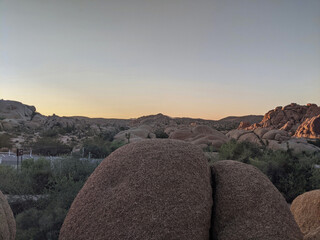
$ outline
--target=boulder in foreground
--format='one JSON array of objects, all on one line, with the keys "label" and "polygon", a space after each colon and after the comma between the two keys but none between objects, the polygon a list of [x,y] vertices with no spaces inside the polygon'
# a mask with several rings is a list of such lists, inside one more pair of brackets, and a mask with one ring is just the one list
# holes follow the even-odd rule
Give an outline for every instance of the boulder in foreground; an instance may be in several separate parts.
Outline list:
[{"label": "boulder in foreground", "polygon": [[214,195],[213,222],[213,233],[214,239],[225,240],[250,240],[254,239],[273,240],[302,240],[302,235],[295,221],[285,200],[281,194],[270,181],[266,176],[253,166],[238,162],[229,160],[225,160],[214,163],[212,167],[212,176],[215,188],[213,189]]},{"label": "boulder in foreground", "polygon": [[201,240],[209,238],[212,202],[212,189],[210,183],[210,169],[202,152],[198,147],[181,141],[165,139],[167,140],[149,140],[132,143],[122,147],[114,152],[101,163],[87,181],[75,199],[70,209],[60,232],[59,240],[66,239],[111,239],[180,239]]},{"label": "boulder in foreground", "polygon": [[[303,234],[307,234],[312,231],[314,231],[318,228],[320,227],[320,189],[316,190],[315,190],[307,192],[296,197],[292,203],[291,207],[291,211]],[[320,234],[320,229],[318,229],[318,237]]]}]

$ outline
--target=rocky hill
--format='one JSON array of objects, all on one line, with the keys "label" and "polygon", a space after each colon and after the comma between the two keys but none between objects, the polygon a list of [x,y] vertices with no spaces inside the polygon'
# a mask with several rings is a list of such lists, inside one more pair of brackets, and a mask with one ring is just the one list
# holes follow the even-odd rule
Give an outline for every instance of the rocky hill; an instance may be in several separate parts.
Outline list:
[{"label": "rocky hill", "polygon": [[320,138],[320,108],[315,104],[299,105],[295,103],[291,103],[291,104],[283,107],[281,106],[267,112],[264,116],[261,122],[257,123],[251,124],[247,122],[243,122],[239,125],[238,129],[252,130],[260,128],[273,129],[277,129],[286,131],[292,136],[310,138]]},{"label": "rocky hill", "polygon": [[204,148],[219,149],[221,145],[231,139],[239,141],[248,141],[260,145],[265,145],[274,149],[281,149],[294,148],[300,151],[308,150],[315,151],[320,150],[305,139],[320,138],[320,108],[315,104],[310,104],[303,106],[294,103],[284,107],[278,107],[268,112],[264,116],[253,115],[238,117],[231,116],[220,120],[209,120],[189,118],[173,118],[160,113],[155,115],[144,116],[134,119],[117,119],[91,118],[78,116],[70,117],[61,117],[56,115],[45,116],[37,112],[35,107],[26,105],[17,101],[0,100],[0,137],[5,135],[5,139],[10,139],[13,145],[5,145],[15,148],[21,147],[26,148],[32,148],[38,140],[46,137],[53,138],[71,147],[75,151],[81,149],[84,143],[90,139],[94,142],[116,140],[126,142],[136,142],[144,139],[159,138],[166,138],[182,140]]},{"label": "rocky hill", "polygon": [[61,117],[54,114],[51,116],[45,116],[38,112],[34,106],[26,105],[20,102],[8,100],[0,100],[0,130],[2,133],[9,133],[15,146],[27,145],[43,135],[48,136],[57,135],[62,142],[67,143],[73,139],[73,144],[78,145],[86,138],[95,136],[96,135],[111,136],[110,138],[120,132],[118,139],[125,140],[125,130],[132,133],[131,138],[142,139],[150,137],[156,137],[156,132],[163,133],[166,128],[170,132],[176,129],[186,128],[190,129],[199,125],[205,125],[211,128],[221,130],[229,130],[235,128],[241,120],[247,119],[252,119],[252,123],[260,121],[263,116],[255,116],[253,119],[252,116],[226,118],[218,121],[210,120],[187,118],[173,118],[160,113],[155,115],[144,116],[134,119],[119,119],[91,118],[79,116],[67,117]]}]

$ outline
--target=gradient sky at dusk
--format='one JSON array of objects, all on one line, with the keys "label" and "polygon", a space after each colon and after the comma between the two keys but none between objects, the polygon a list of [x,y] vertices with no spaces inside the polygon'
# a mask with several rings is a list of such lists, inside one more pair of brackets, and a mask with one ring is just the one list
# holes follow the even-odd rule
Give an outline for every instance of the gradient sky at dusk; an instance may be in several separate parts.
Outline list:
[{"label": "gradient sky at dusk", "polygon": [[231,115],[263,114],[276,106],[289,104],[293,102],[304,104],[311,102],[320,104],[320,0],[191,0],[49,0],[0,0],[0,98],[20,101],[27,104],[36,106],[39,112],[46,115],[56,114],[62,116],[82,115],[91,117],[120,118],[128,118],[160,113],[175,117],[181,116],[217,119]]}]

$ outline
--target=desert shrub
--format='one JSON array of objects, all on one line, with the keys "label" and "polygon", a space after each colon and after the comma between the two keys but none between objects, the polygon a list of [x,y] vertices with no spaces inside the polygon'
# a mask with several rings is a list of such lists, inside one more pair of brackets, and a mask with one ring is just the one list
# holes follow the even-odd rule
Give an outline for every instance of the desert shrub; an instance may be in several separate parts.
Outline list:
[{"label": "desert shrub", "polygon": [[26,193],[31,193],[32,191],[32,187],[29,178],[25,178],[22,174],[12,167],[10,166],[0,165],[0,187],[1,191],[5,194],[9,194],[18,195]]},{"label": "desert shrub", "polygon": [[71,153],[72,149],[72,147],[63,143],[58,140],[54,138],[48,137],[43,137],[41,138],[40,138],[35,142],[31,144],[31,148],[32,148],[34,154],[37,154],[45,156],[55,156],[60,155],[67,154]]},{"label": "desert shrub", "polygon": [[99,134],[98,136],[102,139],[106,141],[110,141],[110,142],[114,140],[114,136],[120,131],[114,130],[115,131],[107,130],[109,131],[104,131]]},{"label": "desert shrub", "polygon": [[312,144],[320,148],[320,139],[317,139],[313,140],[308,140],[308,143]]},{"label": "desert shrub", "polygon": [[102,138],[98,137],[94,137],[94,138],[86,140],[83,145],[84,151],[85,156],[88,156],[90,152],[92,158],[104,158],[108,155],[110,154],[109,144],[108,144],[109,142],[103,140]]},{"label": "desert shrub", "polygon": [[83,145],[84,151],[85,156],[88,156],[90,152],[92,158],[104,158],[110,154],[112,152],[125,144],[125,142],[116,140],[117,141],[109,142],[111,141],[107,141],[99,137],[94,137],[94,138],[86,140]]},{"label": "desert shrub", "polygon": [[112,153],[114,151],[127,143],[123,142],[125,141],[120,140],[115,140],[110,143],[110,149]]},{"label": "desert shrub", "polygon": [[316,164],[320,164],[320,154],[309,154],[305,153],[299,154],[294,154],[290,149],[286,151],[273,151],[264,147],[260,147],[251,143],[245,142],[237,142],[233,140],[221,146],[219,153],[219,159],[227,159],[239,161],[253,165],[260,169],[271,181],[283,195],[289,203],[297,196],[307,191],[320,188],[320,168],[315,168]]},{"label": "desert shrub", "polygon": [[168,134],[164,132],[164,129],[158,129],[154,132],[156,136],[156,138],[167,138],[170,136]]},{"label": "desert shrub", "polygon": [[37,160],[31,159],[29,159],[22,161],[21,169],[21,173],[20,173],[24,178],[29,180],[32,189],[32,193],[35,194],[42,194],[48,186],[50,177],[52,176],[51,165],[49,160],[42,158],[41,158]]},{"label": "desert shrub", "polygon": [[235,160],[243,162],[248,163],[250,159],[261,156],[262,152],[262,149],[261,149],[256,145],[252,143],[248,142],[237,142],[237,141],[233,139],[227,143],[223,144],[219,150],[219,154],[221,159],[224,159]]},{"label": "desert shrub", "polygon": [[207,145],[204,149],[203,147],[203,151],[206,152],[217,152],[217,150],[214,146],[210,145]]},{"label": "desert shrub", "polygon": [[[29,188],[33,190],[35,182],[31,180],[38,180],[39,172],[45,172],[47,178],[43,180],[46,184],[42,184],[42,198],[28,203],[22,202],[18,205],[15,203],[11,205],[16,216],[17,228],[17,235],[16,239],[58,239],[60,229],[68,211],[74,199],[87,179],[100,162],[92,162],[88,160],[81,160],[78,158],[62,158],[54,161],[50,164],[48,160],[42,159],[34,161],[30,160],[24,161],[20,172],[14,169],[10,170],[10,174],[15,178],[21,176],[28,181],[25,181],[33,187]],[[21,195],[26,194],[30,194],[30,190],[26,190],[18,193]],[[7,186],[9,194],[12,194],[9,182]],[[0,177],[2,172],[0,172]]]},{"label": "desert shrub", "polygon": [[58,136],[59,135],[59,131],[55,128],[51,128],[53,129],[49,129],[42,132],[41,135],[43,137],[54,138]]},{"label": "desert shrub", "polygon": [[10,135],[5,133],[6,134],[0,134],[0,148],[11,148],[12,146],[11,139],[10,141],[11,136]]},{"label": "desert shrub", "polygon": [[39,239],[46,239],[44,235],[39,232],[39,219],[40,219],[42,215],[42,211],[37,209],[38,208],[31,208],[17,215],[16,218],[17,229],[16,238],[17,240],[34,239],[34,240]]}]

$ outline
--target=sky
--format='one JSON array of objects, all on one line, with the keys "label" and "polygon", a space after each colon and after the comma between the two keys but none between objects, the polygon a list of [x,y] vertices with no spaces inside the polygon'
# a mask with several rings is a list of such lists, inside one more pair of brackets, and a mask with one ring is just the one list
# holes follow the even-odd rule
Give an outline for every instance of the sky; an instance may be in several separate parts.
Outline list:
[{"label": "sky", "polygon": [[35,106],[39,112],[45,115],[100,117],[109,118],[133,118],[145,115],[161,113],[174,117],[192,117],[208,119],[218,119],[228,116],[237,116],[253,114],[263,114],[277,106],[284,106],[293,102],[300,104],[315,103],[320,105],[320,0],[126,0],[0,0],[0,99],[21,101],[26,104]]}]

